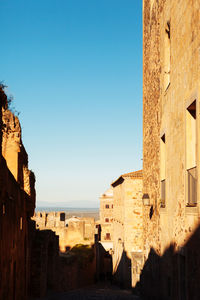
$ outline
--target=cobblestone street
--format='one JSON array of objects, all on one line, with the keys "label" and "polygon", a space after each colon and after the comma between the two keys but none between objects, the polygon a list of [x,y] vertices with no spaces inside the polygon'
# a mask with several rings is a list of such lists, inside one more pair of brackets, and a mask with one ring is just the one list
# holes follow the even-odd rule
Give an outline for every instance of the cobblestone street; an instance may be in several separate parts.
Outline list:
[{"label": "cobblestone street", "polygon": [[[133,295],[131,291],[129,290],[122,290],[115,286],[110,286],[94,285],[96,286],[92,286],[63,293],[53,293],[44,298],[41,298],[41,300],[80,300],[87,300],[85,299],[93,300],[97,299],[108,300],[119,300],[123,299],[130,300],[142,300],[137,296]],[[40,300],[38,299],[30,299],[33,300]]]}]

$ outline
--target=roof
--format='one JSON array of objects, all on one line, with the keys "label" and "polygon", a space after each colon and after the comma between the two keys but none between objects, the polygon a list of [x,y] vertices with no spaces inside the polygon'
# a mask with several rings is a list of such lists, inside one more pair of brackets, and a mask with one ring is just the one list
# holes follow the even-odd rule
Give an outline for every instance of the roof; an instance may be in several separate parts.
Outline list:
[{"label": "roof", "polygon": [[131,172],[123,174],[116,180],[111,183],[111,187],[112,185],[113,187],[123,182],[124,180],[124,179],[128,178],[135,179],[142,179],[143,177],[143,172],[142,170],[138,170],[138,171]]},{"label": "roof", "polygon": [[141,170],[137,170],[139,171],[129,172],[131,173],[126,173],[120,176],[124,178],[125,177],[138,178],[142,178],[143,176],[143,171]]}]

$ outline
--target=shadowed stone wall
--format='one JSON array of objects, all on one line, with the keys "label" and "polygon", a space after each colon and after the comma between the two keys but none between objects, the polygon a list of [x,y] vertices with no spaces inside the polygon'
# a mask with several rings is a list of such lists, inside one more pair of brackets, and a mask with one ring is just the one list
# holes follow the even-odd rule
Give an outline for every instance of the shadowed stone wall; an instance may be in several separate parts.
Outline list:
[{"label": "shadowed stone wall", "polygon": [[29,241],[30,237],[28,228],[29,228],[30,217],[33,215],[35,204],[35,178],[33,173],[28,170],[28,158],[21,140],[21,131],[19,121],[7,108],[7,98],[3,90],[0,90],[1,112],[1,146],[2,154],[0,154],[0,241],[0,299],[17,300],[27,299],[28,289],[30,281],[30,246]]}]

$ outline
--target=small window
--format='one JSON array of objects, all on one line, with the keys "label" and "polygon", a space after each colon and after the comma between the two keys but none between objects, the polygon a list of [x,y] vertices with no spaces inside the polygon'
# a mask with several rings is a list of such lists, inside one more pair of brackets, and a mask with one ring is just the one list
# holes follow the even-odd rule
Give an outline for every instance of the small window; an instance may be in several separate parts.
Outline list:
[{"label": "small window", "polygon": [[60,213],[60,221],[65,221],[65,213]]},{"label": "small window", "polygon": [[105,218],[105,222],[109,222],[109,218]]},{"label": "small window", "polygon": [[166,199],[164,198],[166,198],[165,194],[166,196],[165,189],[166,189],[165,184],[165,180],[162,180],[161,183],[161,207],[165,207]]},{"label": "small window", "polygon": [[106,235],[105,239],[107,240],[111,240],[111,238],[110,233],[106,233]]},{"label": "small window", "polygon": [[109,206],[108,203],[107,205],[106,203],[105,208],[107,208],[108,210]]},{"label": "small window", "polygon": [[195,206],[197,203],[197,180],[196,167],[187,170],[188,180],[188,206]]},{"label": "small window", "polygon": [[170,55],[171,49],[170,34],[170,23],[169,20],[166,24],[165,30],[164,43],[164,90],[167,90],[170,84],[170,59],[171,61]]},{"label": "small window", "polygon": [[3,204],[3,215],[5,215],[5,204]]},{"label": "small window", "polygon": [[24,229],[23,228],[23,219],[24,218],[20,217],[20,230]]},{"label": "small window", "polygon": [[166,183],[165,179],[166,165],[166,145],[165,134],[163,134],[163,136],[161,138],[161,142],[160,153],[161,157],[160,162],[161,163],[160,167],[161,185],[161,207],[165,207],[166,203]]},{"label": "small window", "polygon": [[197,203],[197,184],[196,153],[196,104],[196,100],[194,100],[187,109],[186,114],[186,161],[187,179],[186,183],[187,189],[187,205],[190,206],[195,206]]},{"label": "small window", "polygon": [[48,218],[48,214],[46,212],[45,217],[45,227],[47,224]]}]

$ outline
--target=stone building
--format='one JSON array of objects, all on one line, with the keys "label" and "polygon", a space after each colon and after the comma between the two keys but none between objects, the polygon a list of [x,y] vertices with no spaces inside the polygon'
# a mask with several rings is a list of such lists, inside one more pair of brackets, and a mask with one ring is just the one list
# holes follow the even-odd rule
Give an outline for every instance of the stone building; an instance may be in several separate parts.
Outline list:
[{"label": "stone building", "polygon": [[28,169],[28,157],[21,139],[21,130],[19,120],[12,112],[8,110],[8,104],[6,96],[1,86],[0,91],[0,209],[0,295],[0,299],[15,300],[20,300],[27,299],[28,289],[30,282],[30,254],[31,256],[29,226],[31,221],[30,217],[33,215],[35,206],[35,178],[33,172]]},{"label": "stone building", "polygon": [[100,216],[101,234],[100,232],[101,237],[100,239],[101,243],[106,250],[109,250],[113,248],[113,189],[111,186],[105,193],[101,195],[100,200]]},{"label": "stone building", "polygon": [[88,217],[81,218],[77,217],[66,218],[66,212],[36,212],[32,219],[36,222],[36,226],[39,230],[43,230],[48,229],[54,231],[59,237],[59,245],[60,251],[64,252],[72,247],[77,244],[94,244],[95,222],[94,218]]},{"label": "stone building", "polygon": [[196,0],[184,0],[176,1],[162,0],[156,1],[143,0],[143,118],[143,180],[144,250],[144,266],[141,276],[142,290],[146,297],[157,299],[200,299],[199,283],[200,271],[199,243],[200,239],[199,230],[199,193],[200,189],[199,172],[199,142],[200,138],[199,123],[200,63],[200,36],[199,32],[200,20],[200,2]]},{"label": "stone building", "polygon": [[128,287],[135,286],[137,279],[137,272],[134,274],[134,266],[132,263],[132,258],[140,256],[143,249],[143,233],[142,202],[142,170],[132,172],[122,175],[110,185],[113,187],[114,208],[113,211],[113,253],[112,257],[113,261],[113,272],[115,279],[121,286]]}]

